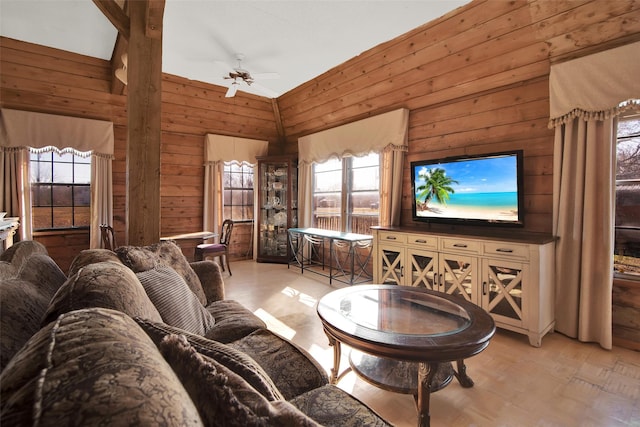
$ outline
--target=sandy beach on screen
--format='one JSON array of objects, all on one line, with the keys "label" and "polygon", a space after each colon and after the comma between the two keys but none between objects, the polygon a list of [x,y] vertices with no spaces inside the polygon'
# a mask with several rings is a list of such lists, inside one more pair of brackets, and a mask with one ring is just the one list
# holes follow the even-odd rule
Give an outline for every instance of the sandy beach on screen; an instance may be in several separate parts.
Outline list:
[{"label": "sandy beach on screen", "polygon": [[482,208],[475,207],[455,206],[449,205],[443,208],[436,206],[430,206],[425,209],[416,211],[418,216],[427,217],[457,218],[474,219],[487,219],[512,220],[518,220],[516,211],[502,208],[492,208],[488,207]]}]

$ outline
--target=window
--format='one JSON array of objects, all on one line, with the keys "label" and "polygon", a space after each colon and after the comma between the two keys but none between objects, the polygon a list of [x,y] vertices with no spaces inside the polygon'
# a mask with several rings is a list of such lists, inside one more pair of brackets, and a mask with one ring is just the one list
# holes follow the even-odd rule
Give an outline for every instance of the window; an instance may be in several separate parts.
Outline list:
[{"label": "window", "polygon": [[635,117],[621,118],[618,125],[617,146],[616,187],[615,236],[614,261],[614,267],[617,275],[640,280],[640,145],[640,115]]},{"label": "window", "polygon": [[91,160],[88,152],[82,153],[65,150],[61,152],[52,148],[46,151],[38,150],[31,150],[30,157],[30,175],[32,195],[32,215],[34,231],[75,228],[88,228],[90,224],[90,200]]},{"label": "window", "polygon": [[225,162],[223,176],[223,215],[225,219],[231,219],[235,221],[242,221],[253,220],[254,216],[254,191],[253,166],[247,163]]},{"label": "window", "polygon": [[358,157],[345,157],[341,159],[334,159],[321,163],[314,164],[313,203],[313,227],[339,231],[344,231],[365,234],[370,234],[370,227],[379,224],[379,168],[380,156],[376,153]]}]

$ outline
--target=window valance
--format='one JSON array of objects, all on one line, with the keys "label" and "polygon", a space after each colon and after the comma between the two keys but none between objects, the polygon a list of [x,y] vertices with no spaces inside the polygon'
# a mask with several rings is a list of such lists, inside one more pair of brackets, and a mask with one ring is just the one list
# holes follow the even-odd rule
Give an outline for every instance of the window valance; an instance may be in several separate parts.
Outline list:
[{"label": "window valance", "polygon": [[554,127],[574,117],[580,116],[604,119],[609,116],[618,114],[620,110],[637,104],[640,94],[640,41],[623,46],[551,66],[549,82],[550,98],[550,119],[549,127]]},{"label": "window valance", "polygon": [[209,164],[220,161],[229,162],[233,161],[242,162],[253,164],[257,163],[256,156],[265,156],[268,152],[268,141],[234,137],[221,135],[207,134],[205,137],[205,162]]},{"label": "window valance", "polygon": [[358,156],[373,152],[382,152],[389,149],[404,151],[408,150],[408,129],[409,109],[399,109],[371,117],[299,138],[298,142],[299,150],[299,162],[307,163],[322,162],[332,158],[339,158],[347,155]]},{"label": "window valance", "polygon": [[2,108],[0,122],[0,145],[4,147],[32,147],[38,149],[53,146],[62,149],[69,147],[81,152],[92,151],[97,154],[107,156],[112,156],[114,152],[114,138],[112,122],[16,110]]}]

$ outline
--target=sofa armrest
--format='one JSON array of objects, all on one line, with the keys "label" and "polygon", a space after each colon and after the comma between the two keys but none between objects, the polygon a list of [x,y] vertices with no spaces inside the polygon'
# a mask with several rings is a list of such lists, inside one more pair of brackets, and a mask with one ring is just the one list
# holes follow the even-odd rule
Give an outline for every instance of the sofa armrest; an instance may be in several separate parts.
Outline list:
[{"label": "sofa armrest", "polygon": [[207,305],[215,301],[224,300],[225,296],[224,283],[219,265],[210,260],[191,262],[190,265],[200,280],[203,289],[207,299]]}]

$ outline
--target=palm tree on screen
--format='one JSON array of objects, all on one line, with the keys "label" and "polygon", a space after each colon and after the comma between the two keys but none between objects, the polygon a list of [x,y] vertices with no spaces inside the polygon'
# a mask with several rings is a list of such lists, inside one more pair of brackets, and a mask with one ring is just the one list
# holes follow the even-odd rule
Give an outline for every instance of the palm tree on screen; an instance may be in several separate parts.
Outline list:
[{"label": "palm tree on screen", "polygon": [[434,199],[441,204],[445,205],[449,199],[449,195],[455,193],[454,189],[450,186],[459,182],[447,176],[445,170],[440,168],[436,168],[434,169],[425,169],[419,172],[419,177],[424,180],[424,184],[418,187],[419,194],[417,196],[417,201],[423,199],[426,206],[433,199]]}]

